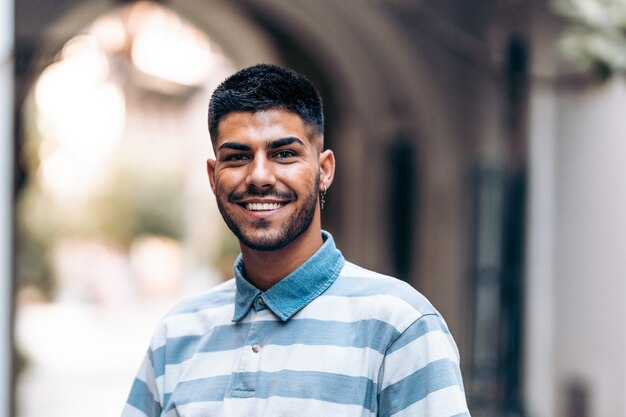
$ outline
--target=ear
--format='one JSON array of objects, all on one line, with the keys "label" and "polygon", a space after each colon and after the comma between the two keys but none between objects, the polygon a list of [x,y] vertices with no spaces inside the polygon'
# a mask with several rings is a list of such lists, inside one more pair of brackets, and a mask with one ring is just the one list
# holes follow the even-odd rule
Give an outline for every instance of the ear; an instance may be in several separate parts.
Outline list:
[{"label": "ear", "polygon": [[207,172],[209,179],[211,188],[214,194],[215,194],[215,168],[216,160],[212,159],[207,159]]},{"label": "ear", "polygon": [[320,153],[319,157],[320,177],[320,186],[323,190],[323,187],[330,188],[334,178],[335,168],[335,162],[334,153],[328,149]]}]

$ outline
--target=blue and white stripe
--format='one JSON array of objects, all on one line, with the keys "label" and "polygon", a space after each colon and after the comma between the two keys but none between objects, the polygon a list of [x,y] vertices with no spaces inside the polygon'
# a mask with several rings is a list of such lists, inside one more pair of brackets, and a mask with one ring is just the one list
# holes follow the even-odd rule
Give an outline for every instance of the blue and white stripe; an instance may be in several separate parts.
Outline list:
[{"label": "blue and white stripe", "polygon": [[[240,320],[234,320],[238,294],[237,280],[233,279],[200,296],[183,303],[164,318],[155,333],[149,350],[133,385],[123,417],[296,416],[419,416],[438,417],[469,416],[464,395],[456,346],[442,318],[426,299],[408,285],[396,279],[377,274],[344,261],[342,257],[338,277],[318,278],[332,281],[324,292],[308,301],[305,306],[287,318],[255,302]],[[327,237],[321,251],[336,251],[332,238]],[[264,296],[261,292],[248,294],[252,297]],[[304,273],[302,279],[317,280]]]}]

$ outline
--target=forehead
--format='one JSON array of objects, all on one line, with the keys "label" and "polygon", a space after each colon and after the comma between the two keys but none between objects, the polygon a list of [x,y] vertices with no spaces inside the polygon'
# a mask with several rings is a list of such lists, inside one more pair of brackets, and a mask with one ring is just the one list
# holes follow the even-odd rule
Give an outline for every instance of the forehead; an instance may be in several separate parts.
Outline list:
[{"label": "forehead", "polygon": [[304,143],[310,143],[311,141],[308,131],[301,117],[294,113],[279,109],[272,109],[254,112],[234,112],[227,115],[219,121],[217,132],[216,146],[225,141],[264,142],[269,140],[292,136],[299,137]]}]

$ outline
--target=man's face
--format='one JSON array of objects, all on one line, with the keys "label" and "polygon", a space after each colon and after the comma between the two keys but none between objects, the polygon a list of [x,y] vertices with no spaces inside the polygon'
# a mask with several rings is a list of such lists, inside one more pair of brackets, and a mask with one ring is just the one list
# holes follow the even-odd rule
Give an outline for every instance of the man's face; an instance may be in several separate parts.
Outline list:
[{"label": "man's face", "polygon": [[254,113],[248,112],[238,112],[229,114],[220,121],[215,146],[216,159],[208,161],[208,171],[219,209],[226,223],[242,244],[252,249],[266,251],[278,250],[286,246],[304,233],[314,221],[319,225],[318,197],[320,178],[320,156],[318,144],[313,142],[308,130],[298,115],[282,110],[267,110]]}]

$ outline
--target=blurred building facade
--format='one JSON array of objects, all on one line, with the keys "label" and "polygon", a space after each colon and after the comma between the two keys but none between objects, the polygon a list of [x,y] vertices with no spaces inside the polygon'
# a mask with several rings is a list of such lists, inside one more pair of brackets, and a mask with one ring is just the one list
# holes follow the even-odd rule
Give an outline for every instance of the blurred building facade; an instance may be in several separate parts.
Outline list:
[{"label": "blurred building facade", "polygon": [[[622,79],[603,84],[569,76],[555,55],[553,45],[563,23],[551,15],[547,1],[533,0],[428,1],[392,0],[349,1],[263,0],[172,0],[159,2],[185,17],[215,40],[239,68],[261,62],[286,64],[308,75],[321,91],[326,103],[326,146],[335,150],[339,169],[324,212],[324,227],[332,231],[346,257],[367,267],[405,279],[429,297],[446,318],[461,350],[467,392],[475,416],[579,416],[626,417],[626,256],[626,199],[624,192],[626,145],[626,88]],[[109,0],[21,0],[15,4],[14,82],[15,97],[14,137],[3,136],[17,155],[24,130],[19,116],[27,93],[44,67],[66,41],[99,16],[124,2]],[[15,189],[22,187],[23,173],[15,164]],[[7,191],[2,197],[8,208],[15,195]]]}]

